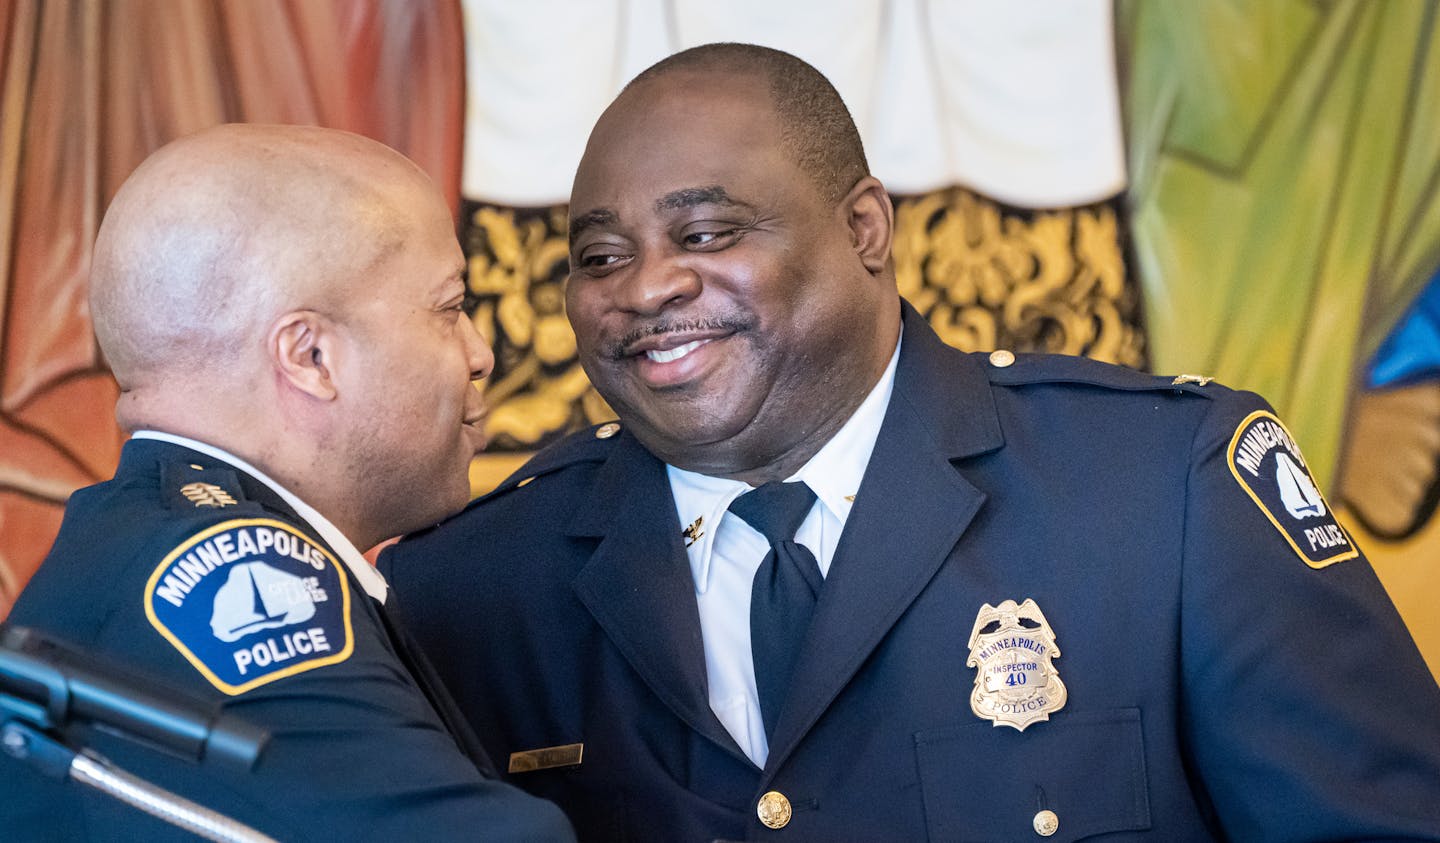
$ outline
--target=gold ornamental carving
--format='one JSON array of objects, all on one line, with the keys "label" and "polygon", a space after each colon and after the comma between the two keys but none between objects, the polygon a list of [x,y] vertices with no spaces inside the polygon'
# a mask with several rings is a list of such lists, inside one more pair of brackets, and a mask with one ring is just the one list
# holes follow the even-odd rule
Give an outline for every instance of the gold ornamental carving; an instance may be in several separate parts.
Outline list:
[{"label": "gold ornamental carving", "polygon": [[576,359],[575,338],[564,313],[564,287],[568,256],[565,208],[517,209],[467,203],[467,223],[461,234],[468,258],[468,288],[472,298],[472,322],[495,351],[496,368],[486,385],[486,396],[492,412],[486,423],[492,450],[532,450],[567,431],[615,417],[613,412],[594,391]]},{"label": "gold ornamental carving", "polygon": [[909,300],[947,343],[966,351],[989,351],[997,348],[1079,355],[1138,368],[1145,364],[1138,291],[1127,281],[1116,208],[1112,203],[1049,211],[1011,209],[968,190],[953,188],[897,200],[895,250],[897,285],[902,296]]}]

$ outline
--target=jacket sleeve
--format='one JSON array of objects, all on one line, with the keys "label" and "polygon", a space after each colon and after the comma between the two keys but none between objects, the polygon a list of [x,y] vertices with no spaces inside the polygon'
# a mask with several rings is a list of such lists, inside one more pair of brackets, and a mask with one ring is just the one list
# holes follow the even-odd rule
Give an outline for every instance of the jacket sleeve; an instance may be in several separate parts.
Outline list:
[{"label": "jacket sleeve", "polygon": [[1440,691],[1377,577],[1318,494],[1291,439],[1258,396],[1228,392],[1213,402],[1193,441],[1185,511],[1181,619],[1182,728],[1193,768],[1229,838],[1239,840],[1440,839]]},{"label": "jacket sleeve", "polygon": [[[219,669],[221,661],[195,646],[207,640],[225,601],[198,584],[183,603],[194,617],[156,615],[173,634],[168,641],[142,610],[160,601],[141,598],[145,577],[181,534],[209,535],[214,530],[201,521],[125,552],[127,574],[116,583],[85,576],[90,553],[63,553],[15,619],[72,641],[95,655],[184,694],[216,703],[227,713],[267,730],[271,738],[255,767],[248,771],[178,758],[96,731],[87,743],[117,767],[286,841],[481,839],[489,841],[573,841],[573,833],[559,808],[482,774],[460,748],[401,659],[370,599],[352,585],[326,585],[325,599],[308,619],[233,638],[235,647],[249,648],[257,665],[264,657],[300,661],[298,630],[309,632],[309,649],[318,649],[316,632],[323,629],[338,657],[257,685],[221,691],[198,668]],[[4,840],[95,839],[178,840],[194,838],[73,783],[51,782],[4,762],[0,773],[27,777],[18,794],[0,795],[1,833]],[[51,607],[75,603],[91,605],[84,625],[59,626]],[[199,634],[179,635],[179,620],[202,624]],[[242,563],[229,563],[207,576],[224,579]],[[271,581],[254,580],[255,594],[274,586]],[[329,558],[319,567],[328,572],[341,564]],[[289,545],[293,556],[303,547],[298,541]],[[105,618],[95,628],[89,615]]]}]

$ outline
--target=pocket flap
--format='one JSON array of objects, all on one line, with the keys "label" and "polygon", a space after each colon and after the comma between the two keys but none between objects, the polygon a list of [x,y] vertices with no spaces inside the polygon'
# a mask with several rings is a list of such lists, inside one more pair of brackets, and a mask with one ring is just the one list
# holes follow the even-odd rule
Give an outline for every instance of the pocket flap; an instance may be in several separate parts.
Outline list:
[{"label": "pocket flap", "polygon": [[[915,739],[927,825],[931,841],[1069,841],[1103,833],[1147,829],[1151,824],[1139,709],[1128,708],[1095,712],[1062,712],[1023,731],[982,721],[917,733]],[[1043,838],[1034,828],[1036,814],[1048,809],[1059,823],[1052,835]]]}]

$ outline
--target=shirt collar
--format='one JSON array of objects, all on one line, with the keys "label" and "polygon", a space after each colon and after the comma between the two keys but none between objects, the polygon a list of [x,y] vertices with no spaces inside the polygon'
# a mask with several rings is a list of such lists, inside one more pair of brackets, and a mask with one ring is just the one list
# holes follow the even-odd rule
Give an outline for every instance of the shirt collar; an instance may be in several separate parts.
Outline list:
[{"label": "shirt collar", "polygon": [[788,481],[803,480],[816,494],[821,503],[844,525],[848,517],[879,434],[893,389],[900,345],[899,341],[881,378],[841,429],[803,466]]},{"label": "shirt collar", "polygon": [[344,534],[319,512],[252,465],[223,449],[185,437],[153,430],[141,430],[134,433],[131,438],[162,441],[188,448],[229,464],[253,477],[267,486],[286,502],[337,554],[366,593],[383,605],[388,593],[388,585],[383,576],[363,555]]},{"label": "shirt collar", "polygon": [[[902,335],[881,378],[840,430],[803,466],[786,481],[801,480],[810,486],[823,506],[836,518],[843,529],[879,434],[893,390]],[[742,481],[710,476],[666,465],[678,515],[686,531],[687,552],[697,593],[704,593],[707,589],[715,533],[731,502],[752,487]],[[688,532],[698,522],[695,532],[700,536],[692,542]]]},{"label": "shirt collar", "polygon": [[667,470],[677,511],[685,528],[684,537],[696,592],[703,594],[708,589],[710,565],[716,531],[731,502],[752,487],[742,481],[715,477],[684,470],[667,464]]}]

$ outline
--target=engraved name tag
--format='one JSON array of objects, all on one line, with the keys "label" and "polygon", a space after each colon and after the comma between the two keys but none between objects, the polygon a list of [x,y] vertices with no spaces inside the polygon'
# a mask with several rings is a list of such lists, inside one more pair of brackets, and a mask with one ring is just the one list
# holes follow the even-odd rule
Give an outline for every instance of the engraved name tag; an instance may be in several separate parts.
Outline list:
[{"label": "engraved name tag", "polygon": [[575,743],[564,745],[534,749],[512,753],[509,757],[508,773],[515,774],[559,767],[577,766],[582,763],[584,743]]}]

